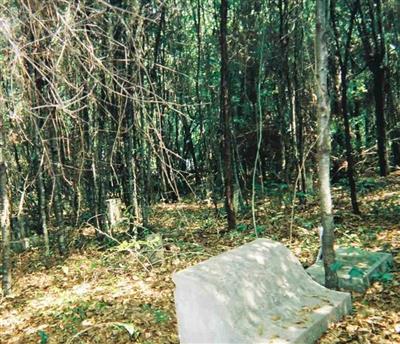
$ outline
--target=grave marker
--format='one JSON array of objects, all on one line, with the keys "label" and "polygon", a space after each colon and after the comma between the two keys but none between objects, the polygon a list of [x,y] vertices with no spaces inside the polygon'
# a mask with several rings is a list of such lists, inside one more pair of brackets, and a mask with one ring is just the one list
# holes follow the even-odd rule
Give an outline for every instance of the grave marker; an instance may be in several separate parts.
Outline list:
[{"label": "grave marker", "polygon": [[259,239],[250,243],[229,251],[173,275],[173,279],[176,285],[175,298],[180,339],[181,343],[238,343],[243,344],[264,343],[297,343],[306,344],[315,342],[327,328],[329,324],[336,321],[351,311],[351,294],[328,290],[315,282],[310,278],[294,255],[284,246],[277,242],[265,239]]},{"label": "grave marker", "polygon": [[[384,276],[390,269],[393,264],[393,259],[392,254],[380,252],[370,252],[354,247],[349,247],[345,248],[339,248],[335,250],[337,263],[339,267],[337,271],[340,289],[359,292],[365,292],[374,280],[378,280]],[[322,261],[317,261],[316,263],[309,267],[306,271],[315,281],[324,286],[324,269]]]}]

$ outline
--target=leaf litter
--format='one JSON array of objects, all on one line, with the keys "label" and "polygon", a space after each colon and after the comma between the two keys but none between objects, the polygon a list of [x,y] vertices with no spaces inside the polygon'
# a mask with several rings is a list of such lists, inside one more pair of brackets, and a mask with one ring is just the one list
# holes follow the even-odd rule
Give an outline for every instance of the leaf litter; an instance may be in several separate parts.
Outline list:
[{"label": "leaf litter", "polygon": [[[99,249],[99,245],[88,236],[82,248],[73,250],[66,259],[53,254],[50,262],[44,263],[39,248],[13,257],[14,266],[13,270],[14,290],[11,296],[0,300],[0,343],[149,343],[179,343],[174,305],[172,274],[222,252],[256,239],[248,210],[238,216],[238,229],[224,234],[225,221],[221,204],[219,210],[220,216],[216,216],[214,208],[208,204],[188,200],[180,203],[158,205],[153,208],[151,216],[152,228],[163,236],[164,255],[162,263],[146,268],[126,250]],[[331,326],[319,341],[320,344],[345,343],[385,344],[400,343],[400,173],[394,173],[385,179],[378,179],[379,188],[360,193],[361,217],[352,215],[346,190],[340,187],[334,188],[335,217],[337,245],[351,245],[377,251],[387,251],[393,254],[395,264],[390,278],[376,282],[365,294],[352,293],[354,313],[346,316],[342,321]],[[311,197],[305,205],[296,204],[291,243],[289,229],[291,205],[282,198],[276,199],[272,197],[257,201],[258,235],[283,242],[296,254],[305,268],[312,264],[318,251],[318,235],[316,229],[319,223],[318,200]]]}]

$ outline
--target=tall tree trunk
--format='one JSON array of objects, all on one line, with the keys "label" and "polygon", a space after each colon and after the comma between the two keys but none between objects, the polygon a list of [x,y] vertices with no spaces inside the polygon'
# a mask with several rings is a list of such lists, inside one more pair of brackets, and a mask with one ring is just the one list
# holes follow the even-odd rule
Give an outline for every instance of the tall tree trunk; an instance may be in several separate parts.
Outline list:
[{"label": "tall tree trunk", "polygon": [[192,170],[194,171],[196,183],[198,185],[200,185],[201,181],[200,175],[198,169],[198,161],[197,159],[193,141],[191,129],[191,125],[190,124],[185,116],[182,116],[182,122],[184,133],[184,152],[185,154],[183,156],[188,159],[191,157],[193,163]]},{"label": "tall tree trunk", "polygon": [[345,138],[346,156],[348,165],[347,172],[348,179],[350,190],[351,201],[353,212],[356,214],[360,214],[357,199],[357,194],[355,181],[354,174],[354,164],[353,151],[351,142],[351,138],[349,118],[348,108],[347,93],[347,69],[344,65],[341,68],[341,105],[343,118],[344,120]]},{"label": "tall tree trunk", "polygon": [[44,181],[43,174],[44,169],[43,165],[44,147],[43,148],[44,142],[40,138],[41,125],[40,120],[35,120],[34,124],[35,128],[35,156],[35,160],[37,171],[37,177],[36,184],[38,199],[38,203],[40,218],[41,225],[44,237],[45,247],[45,252],[46,256],[50,256],[49,240],[47,223],[46,200]]},{"label": "tall tree trunk", "polygon": [[139,186],[141,190],[140,195],[140,199],[141,218],[143,227],[148,227],[149,223],[149,214],[148,210],[150,202],[150,177],[151,173],[150,162],[150,154],[149,149],[146,142],[143,133],[147,132],[145,114],[141,110],[138,126],[140,129],[140,134],[138,138],[138,145],[137,143],[138,151],[139,180]]},{"label": "tall tree trunk", "polygon": [[[359,24],[360,37],[363,43],[366,63],[373,75],[373,90],[375,102],[375,110],[376,132],[378,151],[379,170],[381,176],[386,176],[389,172],[387,151],[386,144],[385,101],[385,94],[384,90],[385,80],[385,60],[386,54],[385,39],[382,18],[383,17],[381,0],[368,1],[364,2],[367,6],[368,20],[364,13],[363,7],[360,0],[356,0],[355,5],[360,14],[361,20]],[[371,28],[367,28],[367,22]]]},{"label": "tall tree trunk", "polygon": [[318,166],[319,184],[320,204],[323,230],[322,241],[322,245],[325,274],[325,287],[335,289],[338,287],[338,280],[336,272],[331,266],[335,262],[334,241],[334,227],[332,209],[332,203],[330,181],[330,157],[331,147],[330,128],[329,124],[330,120],[330,106],[329,102],[327,81],[328,73],[328,34],[329,0],[317,0],[316,15],[316,34],[315,38],[316,76],[317,105],[318,127]]},{"label": "tall tree trunk", "polygon": [[10,220],[9,222],[10,214],[9,203],[7,187],[7,168],[4,155],[5,155],[5,144],[3,132],[3,124],[4,123],[0,122],[0,218],[2,238],[2,285],[3,295],[8,296],[11,292],[11,273],[10,250]]},{"label": "tall tree trunk", "polygon": [[129,212],[136,222],[138,222],[140,218],[137,190],[136,167],[136,155],[134,149],[134,117],[134,110],[130,100],[128,100],[128,104],[127,109],[125,114],[126,128],[125,140],[124,144],[125,150],[124,149],[126,163],[128,182],[127,181],[128,198]]},{"label": "tall tree trunk", "polygon": [[[206,158],[206,142],[204,132],[204,115],[202,107],[202,99],[200,89],[200,77],[201,73],[202,53],[202,31],[201,14],[202,10],[201,5],[201,1],[197,0],[196,5],[196,14],[194,14],[196,30],[197,46],[197,57],[196,80],[196,85],[195,83],[196,91],[197,111],[197,115],[199,119],[199,130],[201,139],[199,143],[200,147],[198,151],[199,155],[199,162],[197,166],[198,171],[196,173],[196,182],[201,184],[201,178],[200,174],[204,168],[204,161]],[[203,198],[206,195],[202,195]]]},{"label": "tall tree trunk", "polygon": [[233,230],[236,226],[236,219],[233,199],[234,199],[233,175],[232,156],[232,144],[230,103],[228,85],[228,77],[229,73],[228,66],[227,30],[228,0],[221,0],[220,11],[220,41],[221,63],[220,104],[220,110],[221,124],[223,135],[223,163],[225,191],[225,204],[227,215],[228,229]]},{"label": "tall tree trunk", "polygon": [[388,163],[388,158],[386,144],[386,127],[384,110],[385,104],[384,84],[385,82],[385,71],[383,67],[379,63],[374,69],[374,88],[375,108],[376,130],[378,151],[378,155],[380,176],[384,176],[388,175],[389,170]]},{"label": "tall tree trunk", "polygon": [[58,146],[57,130],[56,126],[55,119],[53,119],[52,127],[50,130],[50,144],[51,160],[53,173],[54,193],[54,198],[53,202],[54,212],[57,227],[60,229],[63,224],[63,209],[62,198],[61,175],[61,161]]},{"label": "tall tree trunk", "polygon": [[350,22],[346,37],[346,41],[343,47],[344,51],[342,56],[341,50],[340,37],[336,20],[336,0],[332,0],[331,5],[331,11],[332,25],[334,33],[336,45],[336,56],[339,62],[340,74],[341,110],[344,121],[346,158],[348,164],[347,173],[350,190],[351,201],[353,212],[356,214],[360,214],[357,199],[357,195],[354,174],[354,165],[353,150],[351,142],[351,134],[349,118],[347,93],[348,85],[348,63],[350,56],[351,43],[356,11],[355,5],[351,10],[351,15]]},{"label": "tall tree trunk", "polygon": [[303,195],[299,197],[302,204],[306,204],[306,199],[305,195],[307,191],[306,184],[306,176],[304,144],[304,116],[301,101],[304,95],[304,90],[302,86],[302,75],[301,70],[303,65],[304,55],[303,51],[304,49],[304,25],[302,17],[302,13],[304,9],[302,0],[301,0],[296,8],[294,15],[300,19],[296,20],[295,29],[293,59],[293,85],[294,89],[293,94],[294,99],[293,106],[293,111],[296,122],[296,140],[297,146],[296,150],[298,155],[297,164],[297,171],[300,175],[300,189]]}]

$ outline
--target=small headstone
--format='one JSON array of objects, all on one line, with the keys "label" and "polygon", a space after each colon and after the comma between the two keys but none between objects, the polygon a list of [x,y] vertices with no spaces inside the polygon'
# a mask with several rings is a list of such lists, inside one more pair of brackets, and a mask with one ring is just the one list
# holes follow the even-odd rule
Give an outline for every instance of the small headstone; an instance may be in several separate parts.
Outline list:
[{"label": "small headstone", "polygon": [[67,231],[62,229],[58,231],[57,236],[58,245],[59,253],[62,255],[66,255],[67,253],[66,233],[66,232]]},{"label": "small headstone", "polygon": [[123,217],[122,214],[122,202],[120,198],[112,198],[106,200],[107,204],[107,211],[109,227],[112,229],[115,226],[121,221]]},{"label": "small headstone", "polygon": [[[392,254],[379,252],[370,252],[354,247],[348,247],[346,248],[339,248],[335,251],[336,255],[336,264],[338,268],[337,272],[339,280],[339,288],[346,290],[360,292],[365,292],[374,280],[382,279],[389,270],[393,264]],[[323,261],[320,260],[307,269],[307,273],[317,282],[322,285],[324,285],[324,272]]]},{"label": "small headstone", "polygon": [[142,254],[146,257],[147,263],[148,263],[153,266],[157,265],[162,263],[164,259],[164,251],[163,240],[161,234],[157,233],[153,233],[145,237],[145,241],[142,245]]},{"label": "small headstone", "polygon": [[272,240],[259,239],[250,243],[222,254],[173,275],[173,279],[176,285],[175,299],[180,339],[181,343],[239,343],[243,344],[264,343],[299,343],[303,344],[314,343],[332,322],[336,321],[351,311],[351,294],[329,290],[314,282],[307,274],[295,256],[283,245]]},{"label": "small headstone", "polygon": [[10,242],[10,248],[14,251],[18,253],[20,253],[33,248],[36,247],[40,246],[44,244],[43,236],[35,235],[28,237],[19,240],[13,241]]}]

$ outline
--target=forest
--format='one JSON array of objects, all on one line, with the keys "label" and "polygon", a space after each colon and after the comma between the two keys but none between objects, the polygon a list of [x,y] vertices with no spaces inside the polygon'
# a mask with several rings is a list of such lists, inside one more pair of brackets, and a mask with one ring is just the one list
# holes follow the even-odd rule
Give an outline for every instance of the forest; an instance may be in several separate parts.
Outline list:
[{"label": "forest", "polygon": [[382,275],[367,292],[352,294],[355,312],[330,328],[319,343],[400,343],[400,1],[393,0],[0,0],[0,194],[1,246],[0,343],[178,343],[172,273],[258,238],[269,238],[287,245],[305,267],[312,265],[322,244],[326,286],[337,290],[334,248],[336,244],[392,253],[394,261],[393,271]]}]

